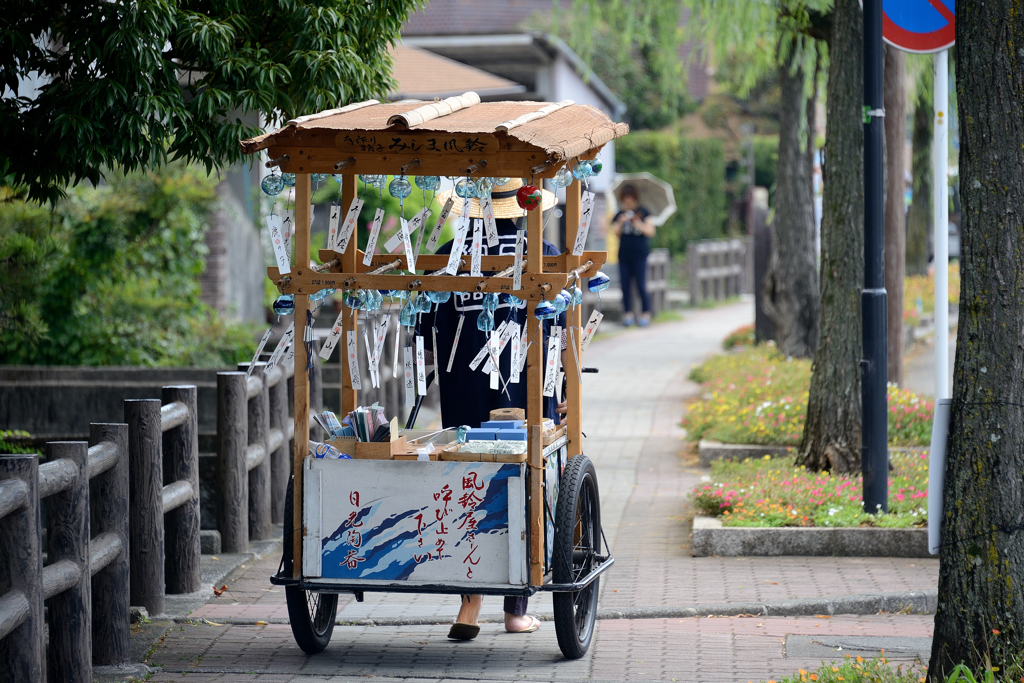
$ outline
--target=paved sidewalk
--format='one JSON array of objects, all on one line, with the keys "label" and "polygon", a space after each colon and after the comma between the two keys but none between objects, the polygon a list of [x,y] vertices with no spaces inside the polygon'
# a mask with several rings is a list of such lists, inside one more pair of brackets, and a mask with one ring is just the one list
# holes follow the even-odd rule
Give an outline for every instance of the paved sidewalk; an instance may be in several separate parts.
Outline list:
[{"label": "paved sidewalk", "polygon": [[[281,681],[351,680],[368,676],[383,680],[545,680],[760,681],[818,665],[821,658],[787,658],[786,637],[825,635],[930,636],[932,617],[903,615],[834,616],[830,619],[770,617],[656,619],[631,618],[670,609],[734,602],[754,603],[915,590],[935,590],[938,564],[935,560],[883,558],[692,558],[689,549],[689,516],[685,495],[702,474],[678,425],[686,400],[695,396],[696,387],[685,380],[692,365],[719,349],[721,339],[734,328],[752,320],[752,305],[747,303],[688,312],[684,321],[616,332],[593,342],[584,363],[601,368],[600,374],[584,376],[584,430],[588,435],[586,453],[595,461],[600,485],[603,526],[617,563],[602,582],[600,609],[622,612],[627,618],[600,619],[589,656],[572,663],[561,658],[550,621],[530,637],[506,635],[499,625],[486,626],[477,641],[457,645],[443,638],[458,606],[458,597],[367,593],[364,603],[340,596],[338,621],[355,625],[339,626],[326,653],[306,658],[291,639],[282,590],[266,580],[278,568],[276,556],[256,562],[219,597],[190,615],[193,622],[172,628],[148,662],[162,668],[150,681],[244,680]],[[548,617],[552,610],[549,594],[531,600],[531,612]],[[484,619],[500,622],[501,600],[485,599]]]}]

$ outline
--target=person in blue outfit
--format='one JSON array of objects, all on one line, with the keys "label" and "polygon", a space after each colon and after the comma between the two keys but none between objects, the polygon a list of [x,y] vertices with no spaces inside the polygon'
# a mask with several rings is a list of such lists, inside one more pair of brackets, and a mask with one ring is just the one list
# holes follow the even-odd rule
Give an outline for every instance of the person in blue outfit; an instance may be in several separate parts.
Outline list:
[{"label": "person in blue outfit", "polygon": [[619,200],[620,209],[613,219],[612,226],[614,233],[620,238],[618,259],[623,299],[623,325],[630,326],[637,322],[633,312],[632,288],[635,283],[641,302],[642,312],[638,325],[644,327],[650,324],[650,302],[646,285],[647,261],[650,250],[649,242],[656,230],[649,211],[640,205],[638,192],[634,186],[627,184],[620,189]]},{"label": "person in blue outfit", "polygon": [[[509,383],[511,354],[507,348],[499,357],[500,379],[498,391],[491,389],[489,375],[482,372],[482,365],[474,370],[469,366],[490,336],[477,328],[477,319],[483,309],[484,294],[477,292],[454,292],[448,302],[438,305],[434,311],[421,315],[418,328],[429,351],[426,361],[433,363],[440,376],[440,396],[442,423],[443,427],[476,426],[490,419],[491,410],[510,407],[527,408],[527,383],[525,371],[517,384]],[[490,248],[484,239],[482,255],[514,255],[518,230],[523,230],[525,239],[526,217],[514,198],[522,183],[521,179],[514,179],[492,191],[492,204],[498,230],[499,244]],[[449,633],[449,639],[464,640],[475,638],[480,629],[478,622],[483,596],[463,595],[459,614]],[[506,631],[514,633],[534,632],[539,628],[540,620],[526,613],[528,598],[524,596],[507,596],[504,605]],[[494,312],[494,330],[506,320],[520,323],[524,331],[533,308],[525,299],[513,305],[506,294],[500,294],[498,308]],[[545,400],[544,416],[556,420],[565,408],[552,397]],[[547,341],[553,321],[547,320],[543,322],[543,339],[527,339],[525,344],[540,343],[546,357]],[[544,255],[553,256],[561,253],[556,246],[544,240],[542,247]],[[464,249],[467,264],[471,260],[472,223]],[[474,199],[471,204],[470,219],[481,218],[479,203]],[[554,196],[545,191],[542,210],[554,205]],[[451,254],[452,241],[438,247],[437,254]],[[461,199],[456,197],[451,215],[457,217],[461,211]],[[433,349],[432,328],[436,328],[437,349]],[[556,324],[565,329],[565,317],[562,313]],[[438,196],[439,203],[443,204],[451,193]],[[526,354],[526,344],[520,353]]]}]

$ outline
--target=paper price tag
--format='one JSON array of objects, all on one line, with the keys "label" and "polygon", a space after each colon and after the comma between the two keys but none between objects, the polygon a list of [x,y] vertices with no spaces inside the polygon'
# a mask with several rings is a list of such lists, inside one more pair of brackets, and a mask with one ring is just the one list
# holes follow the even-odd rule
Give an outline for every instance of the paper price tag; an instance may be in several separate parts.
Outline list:
[{"label": "paper price tag", "polygon": [[356,225],[359,214],[363,205],[363,200],[358,198],[354,198],[351,204],[337,238],[335,251],[342,253],[347,252],[347,247],[355,230]]},{"label": "paper price tag", "polygon": [[273,330],[273,325],[264,333],[246,372],[247,379],[251,374],[271,335]]},{"label": "paper price tag", "polygon": [[596,333],[598,327],[603,318],[603,314],[595,309],[592,313],[581,335],[581,351],[585,351],[589,345],[590,342]]},{"label": "paper price tag", "polygon": [[521,325],[517,322],[511,324],[513,330],[510,339],[511,346],[510,375],[510,383],[519,383],[521,373],[520,362],[521,340],[520,336],[521,332]]},{"label": "paper price tag", "polygon": [[500,377],[498,359],[498,352],[499,338],[496,331],[492,331],[489,338],[487,346],[490,357],[490,363],[492,367],[489,378],[489,388],[496,391],[499,387]]},{"label": "paper price tag", "polygon": [[555,387],[557,376],[557,363],[558,351],[560,344],[560,328],[553,326],[548,340],[547,349],[547,356],[545,366],[544,390],[543,394],[546,398],[555,396]]},{"label": "paper price tag", "polygon": [[[486,343],[478,352],[469,365],[470,369],[474,371],[478,369],[483,361],[488,355],[488,346]],[[506,319],[495,331],[498,335],[503,334],[509,322]]]},{"label": "paper price tag", "polygon": [[496,222],[494,215],[491,195],[485,197],[480,199],[481,213],[482,213],[485,227],[487,243],[489,247],[496,247],[499,243],[499,237]]},{"label": "paper price tag", "polygon": [[523,260],[525,240],[525,230],[517,230],[515,249],[513,277],[513,290],[522,290],[522,285]]},{"label": "paper price tag", "polygon": [[281,275],[290,273],[290,268],[289,257],[283,231],[281,217],[275,214],[271,214],[266,217],[266,222],[274,252],[277,266]]},{"label": "paper price tag", "polygon": [[482,245],[482,220],[478,219],[474,219],[472,244],[471,251],[471,275],[475,277],[482,277],[481,265]]},{"label": "paper price tag", "polygon": [[424,338],[420,335],[416,335],[416,347],[415,351],[416,355],[416,371],[417,393],[421,396],[425,396],[427,392],[425,365]]},{"label": "paper price tag", "polygon": [[403,346],[404,356],[404,366],[405,388],[406,407],[410,408],[414,405],[415,399],[415,386],[413,350],[411,346]]},{"label": "paper price tag", "polygon": [[594,205],[594,193],[586,191],[583,194],[581,205],[580,222],[572,252],[576,256],[582,255],[586,244],[588,234],[592,220]]},{"label": "paper price tag", "polygon": [[460,261],[464,252],[468,228],[468,224],[461,221],[453,241],[452,248],[446,269],[447,275],[457,275]]},{"label": "paper price tag", "polygon": [[286,350],[291,343],[294,335],[294,322],[292,322],[286,330],[282,337],[279,341],[272,354],[265,369],[265,373],[269,373],[275,367],[279,364]]},{"label": "paper price tag", "polygon": [[368,237],[366,248],[363,260],[364,265],[369,266],[376,251],[376,247],[385,213],[383,208],[378,208],[375,212]]},{"label": "paper price tag", "polygon": [[442,209],[434,226],[426,245],[429,252],[435,252],[444,226],[447,221],[454,204],[454,197],[449,197]]},{"label": "paper price tag", "polygon": [[341,207],[335,204],[330,207],[329,225],[327,245],[327,249],[331,250],[335,250],[336,246],[341,216]]},{"label": "paper price tag", "polygon": [[[465,319],[465,314],[461,314],[458,321],[452,349],[450,353],[450,357],[447,365],[446,372],[451,373],[453,363],[458,345],[459,340]],[[438,352],[437,348],[435,345],[435,354]]]},{"label": "paper price tag", "polygon": [[[499,359],[507,345],[514,331],[513,324],[506,321],[494,332],[499,335],[499,341],[494,358],[495,360]],[[489,358],[482,371],[489,374],[492,370],[492,360]]]},{"label": "paper price tag", "polygon": [[329,360],[341,336],[343,319],[345,312],[344,307],[337,317],[326,340],[320,350],[319,355],[323,361]]},{"label": "paper price tag", "polygon": [[407,270],[412,273],[416,272],[415,258],[409,234],[408,225],[404,218],[401,220],[402,226],[401,231],[407,262]]},{"label": "paper price tag", "polygon": [[349,373],[352,389],[358,390],[362,388],[361,385],[360,370],[358,360],[358,345],[356,331],[349,330],[346,334],[347,350]]}]

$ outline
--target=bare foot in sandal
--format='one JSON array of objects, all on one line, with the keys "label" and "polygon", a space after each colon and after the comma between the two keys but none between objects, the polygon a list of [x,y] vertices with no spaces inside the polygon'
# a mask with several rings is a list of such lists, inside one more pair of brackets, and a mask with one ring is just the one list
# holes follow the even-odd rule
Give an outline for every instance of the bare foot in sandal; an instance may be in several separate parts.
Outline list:
[{"label": "bare foot in sandal", "polygon": [[531,615],[514,615],[509,613],[505,613],[505,627],[507,632],[512,633],[530,633],[538,630],[541,624],[539,619]]}]

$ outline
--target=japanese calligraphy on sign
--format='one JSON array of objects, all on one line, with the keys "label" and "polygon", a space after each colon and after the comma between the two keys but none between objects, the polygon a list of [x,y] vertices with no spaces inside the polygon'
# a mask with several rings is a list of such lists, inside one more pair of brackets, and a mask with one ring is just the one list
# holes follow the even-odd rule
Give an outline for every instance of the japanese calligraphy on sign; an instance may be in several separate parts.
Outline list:
[{"label": "japanese calligraphy on sign", "polygon": [[336,148],[342,152],[380,154],[414,154],[428,152],[479,156],[495,154],[500,150],[496,137],[476,134],[438,133],[421,132],[411,133],[406,132],[398,133],[383,131],[375,134],[340,132],[335,139]]}]

